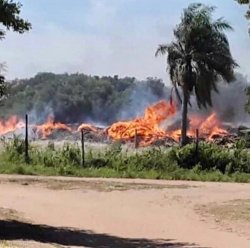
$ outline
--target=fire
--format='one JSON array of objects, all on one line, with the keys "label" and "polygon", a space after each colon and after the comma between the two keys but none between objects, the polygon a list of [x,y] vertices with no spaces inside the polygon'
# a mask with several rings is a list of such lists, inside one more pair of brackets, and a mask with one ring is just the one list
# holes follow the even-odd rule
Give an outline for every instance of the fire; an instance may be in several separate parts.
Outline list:
[{"label": "fire", "polygon": [[[161,101],[147,108],[143,117],[137,118],[135,120],[119,122],[113,124],[108,130],[108,136],[115,140],[126,140],[124,141],[132,140],[136,135],[140,138],[139,142],[141,146],[145,146],[152,143],[158,139],[165,138],[170,138],[179,141],[181,133],[181,129],[180,128],[173,130],[166,130],[160,127],[161,123],[173,117],[177,114],[177,110],[175,105],[165,101]],[[204,118],[200,116],[191,115],[190,120],[189,127],[187,135],[192,138],[194,138],[196,134],[196,129],[200,130],[199,131],[199,136],[208,140],[212,140],[214,136],[218,135],[220,136],[224,136],[228,134],[228,132],[220,127],[221,125],[216,113],[212,113],[209,117]]]},{"label": "fire", "polygon": [[51,135],[53,131],[57,130],[72,131],[70,127],[65,124],[59,122],[55,122],[53,117],[51,116],[49,116],[47,122],[43,124],[39,125],[36,126],[37,132],[42,135],[42,138],[46,138],[50,135]]},{"label": "fire", "polygon": [[[224,136],[228,134],[229,133],[225,130],[221,128],[220,129],[221,124],[218,118],[216,113],[213,113],[205,119],[205,121],[200,124],[198,128],[200,131],[200,133],[201,137],[206,138],[209,140],[212,140],[214,135]],[[192,125],[191,126],[192,128]]]},{"label": "fire", "polygon": [[78,131],[88,131],[97,132],[97,128],[94,126],[90,124],[82,123],[84,124],[82,124],[78,127]]},{"label": "fire", "polygon": [[[49,115],[47,122],[40,125],[30,124],[29,127],[32,127],[37,134],[43,138],[46,138],[56,130],[69,131],[67,132],[85,131],[97,133],[101,133],[101,135],[108,135],[111,139],[116,140],[131,141],[137,136],[137,141],[140,146],[147,146],[160,139],[164,139],[169,138],[178,142],[180,138],[181,134],[180,126],[166,127],[166,123],[175,123],[175,119],[178,115],[178,111],[176,105],[163,100],[146,108],[143,116],[129,121],[120,121],[113,124],[102,132],[98,128],[91,124],[84,123],[79,126],[78,129],[74,129],[63,123],[55,122],[53,117]],[[189,123],[187,135],[191,138],[195,138],[197,128],[199,131],[199,137],[208,141],[212,140],[217,136],[222,137],[228,135],[227,131],[223,129],[220,121],[216,113],[213,113],[207,117],[203,117],[196,114],[189,114]],[[3,135],[7,133],[16,131],[18,129],[25,127],[25,123],[16,116],[12,116],[6,121],[0,121],[0,135]]]},{"label": "fire", "polygon": [[144,146],[151,144],[155,140],[162,138],[166,136],[166,132],[158,126],[160,123],[174,115],[176,112],[176,106],[169,103],[165,101],[161,101],[149,107],[145,111],[144,116],[131,121],[126,121],[114,123],[108,130],[108,136],[115,140],[129,140],[135,137],[136,133],[140,139],[140,144]]},{"label": "fire", "polygon": [[24,127],[25,125],[25,123],[16,116],[13,116],[11,117],[7,120],[6,121],[0,120],[0,135],[1,135],[8,134],[6,133],[17,131],[15,130],[20,129]]},{"label": "fire", "polygon": [[[203,117],[192,114],[190,118],[189,128],[187,134],[190,138],[194,138],[196,135],[196,129],[200,130],[199,131],[199,137],[205,139],[209,141],[213,140],[213,137],[218,136],[224,136],[228,135],[228,131],[220,127],[221,123],[216,113],[213,113],[207,117]],[[177,142],[180,138],[181,134],[181,130],[179,129],[174,131],[170,134],[172,138],[176,140]]]}]

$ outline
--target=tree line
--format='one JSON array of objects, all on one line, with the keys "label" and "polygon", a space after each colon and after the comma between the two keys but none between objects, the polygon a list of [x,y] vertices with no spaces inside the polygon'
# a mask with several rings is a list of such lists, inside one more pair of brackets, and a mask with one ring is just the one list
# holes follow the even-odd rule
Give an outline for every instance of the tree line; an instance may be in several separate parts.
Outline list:
[{"label": "tree line", "polygon": [[44,121],[50,113],[54,116],[56,121],[71,123],[86,121],[91,121],[108,124],[118,120],[122,111],[133,112],[137,106],[131,106],[135,105],[134,98],[135,94],[142,101],[146,101],[145,105],[141,105],[140,111],[143,111],[144,107],[168,95],[168,90],[160,79],[154,78],[148,78],[142,82],[132,77],[119,78],[118,76],[109,76],[105,77],[91,76],[83,74],[65,74],[39,73],[34,77],[29,79],[15,80],[8,83],[7,91],[8,97],[1,102],[0,109],[0,117],[6,118],[12,115],[24,116],[27,112],[37,120]]}]

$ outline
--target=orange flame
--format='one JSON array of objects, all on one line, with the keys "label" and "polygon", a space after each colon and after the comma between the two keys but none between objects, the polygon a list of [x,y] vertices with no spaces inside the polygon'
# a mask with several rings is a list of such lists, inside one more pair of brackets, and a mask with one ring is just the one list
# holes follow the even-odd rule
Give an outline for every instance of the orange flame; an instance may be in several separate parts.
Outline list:
[{"label": "orange flame", "polygon": [[8,134],[6,133],[17,131],[15,130],[20,129],[24,127],[25,125],[25,123],[16,116],[12,116],[7,120],[6,121],[0,120],[0,135],[1,135]]},{"label": "orange flame", "polygon": [[205,121],[200,124],[199,129],[202,137],[209,139],[207,140],[212,140],[213,136],[217,135],[224,136],[228,134],[229,133],[225,130],[221,128],[220,129],[221,124],[216,114],[217,113],[212,113],[211,115],[207,117]]},{"label": "orange flame", "polygon": [[[118,140],[131,141],[137,134],[139,145],[142,146],[147,146],[159,139],[168,138],[174,139],[175,141],[179,141],[181,135],[181,131],[179,127],[178,128],[169,130],[162,127],[163,121],[169,120],[177,114],[177,110],[176,105],[163,100],[146,108],[144,116],[133,119],[135,120],[125,121],[120,121],[113,124],[105,130],[105,134],[114,140]],[[229,135],[227,131],[221,127],[221,123],[216,113],[213,113],[207,117],[204,117],[193,114],[189,114],[189,126],[187,134],[189,137],[194,138],[196,134],[196,129],[199,129],[199,136],[209,141],[213,140],[217,134],[219,136],[224,136]],[[53,117],[49,116],[46,123],[39,125],[30,125],[42,138],[46,138],[56,130],[60,130],[72,132],[73,130],[68,125],[59,122],[55,122]],[[24,122],[14,115],[5,121],[0,121],[0,135],[3,135],[7,133],[16,131],[17,129],[24,128],[25,126]],[[78,127],[77,131],[83,131],[98,132],[98,129],[94,125],[83,123]]]},{"label": "orange flame", "polygon": [[169,103],[165,101],[161,101],[147,108],[145,111],[144,117],[138,118],[134,120],[130,121],[126,121],[114,123],[108,130],[108,136],[115,140],[129,140],[134,137],[137,133],[141,140],[140,145],[145,146],[151,144],[155,140],[166,136],[166,132],[159,127],[159,125],[162,121],[167,119],[172,116],[176,113],[176,106]]},{"label": "orange flame", "polygon": [[[172,130],[172,131],[167,130],[163,130],[159,125],[164,121],[174,116],[177,112],[176,106],[173,104],[172,106],[169,102],[161,101],[147,108],[145,111],[144,117],[138,118],[134,120],[114,123],[108,130],[108,136],[115,140],[130,140],[135,137],[136,133],[140,139],[140,145],[143,146],[149,145],[158,139],[163,138],[171,138],[178,142],[181,134],[181,129]],[[200,137],[204,138],[208,140],[212,140],[215,135],[224,136],[229,133],[225,130],[220,128],[221,124],[215,112],[210,115],[206,118],[204,118],[199,116],[191,115],[189,129],[187,133],[189,137],[194,138],[196,134],[196,129],[199,129]]]},{"label": "orange flame", "polygon": [[51,135],[53,131],[57,130],[72,131],[70,127],[65,124],[59,122],[55,122],[53,117],[51,116],[49,116],[47,122],[41,125],[37,125],[36,128],[37,128],[37,132],[42,135],[42,138],[46,138],[50,135]]},{"label": "orange flame", "polygon": [[97,128],[94,126],[90,124],[82,123],[84,124],[82,124],[78,127],[78,131],[88,131],[97,132]]}]

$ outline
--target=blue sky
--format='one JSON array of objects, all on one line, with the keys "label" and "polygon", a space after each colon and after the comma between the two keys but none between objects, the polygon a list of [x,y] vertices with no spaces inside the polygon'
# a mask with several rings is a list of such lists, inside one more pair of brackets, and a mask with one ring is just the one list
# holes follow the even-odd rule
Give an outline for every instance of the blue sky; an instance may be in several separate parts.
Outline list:
[{"label": "blue sky", "polygon": [[[5,74],[8,79],[33,76],[37,73],[46,71],[58,73],[69,73],[80,72],[95,75],[107,75],[134,76],[141,79],[151,76],[159,77],[168,83],[168,79],[165,69],[165,59],[153,57],[158,44],[170,42],[172,38],[172,30],[179,21],[183,8],[193,1],[185,0],[59,0],[19,0],[23,4],[22,11],[22,16],[32,22],[33,28],[28,34],[20,35],[9,32],[4,40],[0,42],[1,61],[5,62],[7,66]],[[228,33],[232,53],[241,67],[237,70],[246,75],[250,76],[249,60],[250,56],[250,39],[247,32],[248,26],[247,21],[244,17],[246,6],[240,6],[233,0],[208,1],[198,1],[207,4],[217,6],[215,17],[224,16],[236,31]]]}]

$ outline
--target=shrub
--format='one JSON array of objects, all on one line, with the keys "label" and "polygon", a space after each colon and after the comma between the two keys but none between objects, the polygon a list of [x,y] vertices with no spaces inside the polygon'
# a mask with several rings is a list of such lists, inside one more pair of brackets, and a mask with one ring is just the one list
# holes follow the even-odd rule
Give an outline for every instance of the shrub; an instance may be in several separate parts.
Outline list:
[{"label": "shrub", "polygon": [[[247,181],[249,178],[241,173],[250,173],[250,155],[248,151],[238,144],[231,150],[212,144],[201,142],[197,153],[194,143],[190,144],[182,148],[176,147],[169,149],[152,148],[134,153],[122,150],[121,143],[117,142],[104,151],[95,152],[92,150],[88,150],[85,155],[85,169],[98,170],[109,169],[108,174],[112,174],[121,175],[125,177],[135,177],[143,175],[145,178],[147,173],[154,176],[154,178],[182,179],[195,180],[201,179],[213,181],[224,180],[228,180],[228,176],[232,176],[235,180]],[[46,148],[36,147],[31,145],[29,150],[31,166],[39,166],[56,172],[61,175],[80,175],[81,151],[77,143],[74,144],[66,143],[61,147],[56,149],[54,145],[49,144]],[[24,164],[23,156],[24,152],[24,143],[20,138],[15,136],[11,141],[3,140],[4,145],[4,149],[1,154],[3,161],[10,162],[18,166]],[[32,170],[24,170],[25,167],[20,167],[15,170],[19,174],[32,173]],[[210,172],[208,179],[207,172]]]},{"label": "shrub", "polygon": [[196,152],[194,143],[181,148],[174,148],[170,151],[169,156],[171,157],[172,161],[176,161],[179,167],[187,169],[191,169],[198,165],[199,165],[200,170],[207,170],[207,171],[211,170],[215,171],[217,170],[224,174],[226,173],[228,174],[236,172],[241,172],[250,173],[250,155],[248,151],[244,149],[240,148],[235,148],[231,150],[212,144],[204,143],[200,143],[200,148],[199,146],[198,152]]},{"label": "shrub", "polygon": [[24,157],[25,148],[25,144],[24,140],[23,140],[18,136],[14,135],[13,138],[13,139],[7,141],[6,139],[2,139],[3,146],[6,153],[5,153],[8,160],[13,162],[16,161],[23,161]]}]

